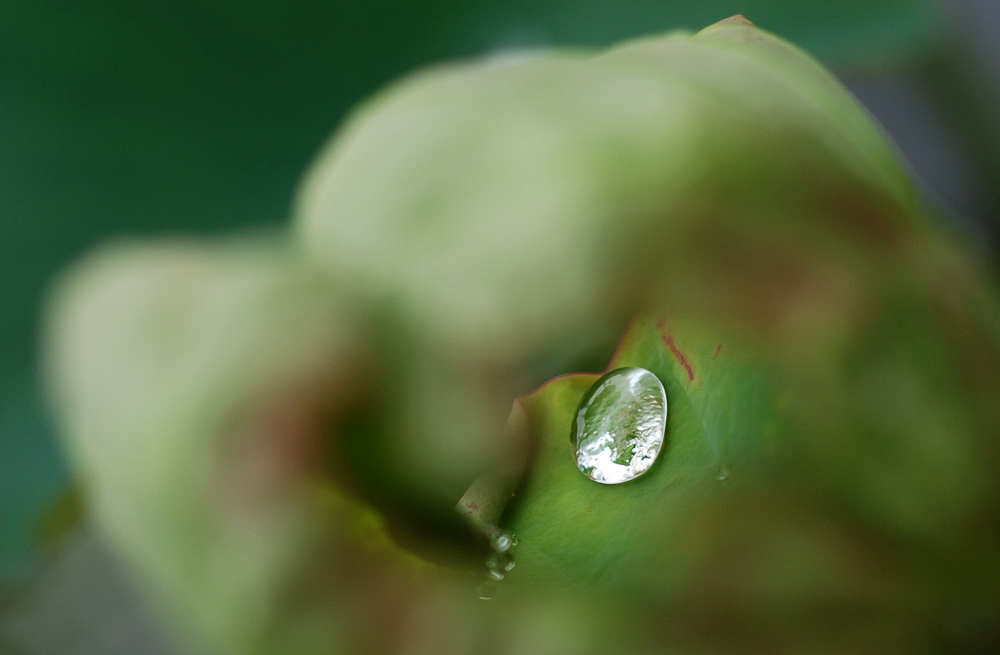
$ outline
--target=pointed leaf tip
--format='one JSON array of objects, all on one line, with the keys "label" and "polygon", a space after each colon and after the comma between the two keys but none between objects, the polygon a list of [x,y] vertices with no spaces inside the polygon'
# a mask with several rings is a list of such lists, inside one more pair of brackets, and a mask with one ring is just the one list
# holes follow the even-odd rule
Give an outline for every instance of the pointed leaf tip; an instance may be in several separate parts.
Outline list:
[{"label": "pointed leaf tip", "polygon": [[757,27],[754,23],[741,14],[738,14],[720,21],[710,26],[711,27],[730,25],[738,25],[755,28]]}]

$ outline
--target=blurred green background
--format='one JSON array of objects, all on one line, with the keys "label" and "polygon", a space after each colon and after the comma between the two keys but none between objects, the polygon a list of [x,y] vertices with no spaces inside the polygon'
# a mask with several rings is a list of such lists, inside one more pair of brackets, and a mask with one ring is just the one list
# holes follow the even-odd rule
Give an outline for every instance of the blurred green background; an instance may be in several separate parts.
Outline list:
[{"label": "blurred green background", "polygon": [[36,527],[71,484],[45,413],[37,371],[39,315],[50,278],[99,241],[117,236],[217,232],[284,222],[297,180],[319,147],[352,106],[390,80],[426,63],[511,49],[566,45],[603,46],[629,37],[677,28],[696,29],[738,13],[804,47],[840,73],[895,137],[933,198],[959,211],[985,248],[991,245],[996,204],[989,191],[1000,177],[993,120],[997,54],[990,52],[1000,22],[994,1],[935,3],[912,0],[607,0],[427,1],[372,0],[368,2],[227,0],[157,2],[4,0],[0,5],[0,326],[4,346],[0,351],[0,577],[9,585],[27,578],[39,563]]}]

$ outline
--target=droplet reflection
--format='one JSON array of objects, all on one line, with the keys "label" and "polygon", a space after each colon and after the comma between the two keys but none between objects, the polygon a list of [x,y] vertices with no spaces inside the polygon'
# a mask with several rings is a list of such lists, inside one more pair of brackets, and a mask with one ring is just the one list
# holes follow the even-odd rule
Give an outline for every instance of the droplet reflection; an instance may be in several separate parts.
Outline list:
[{"label": "droplet reflection", "polygon": [[663,444],[667,413],[667,401],[663,385],[655,375],[646,369],[634,367],[614,370],[601,377],[585,395],[574,418],[571,433],[578,469],[592,480],[605,484],[617,484],[629,481],[648,471],[657,458]]}]

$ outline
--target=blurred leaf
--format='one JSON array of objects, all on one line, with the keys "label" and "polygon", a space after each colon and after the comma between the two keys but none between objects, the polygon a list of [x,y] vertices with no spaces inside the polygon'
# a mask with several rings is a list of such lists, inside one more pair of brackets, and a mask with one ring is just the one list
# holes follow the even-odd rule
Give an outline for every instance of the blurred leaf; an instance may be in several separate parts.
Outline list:
[{"label": "blurred leaf", "polygon": [[[0,404],[8,422],[17,422],[23,389],[32,389],[41,298],[49,277],[102,238],[119,234],[207,233],[243,225],[272,224],[283,217],[297,177],[324,136],[352,105],[387,81],[421,64],[511,47],[561,45],[604,45],[642,33],[677,27],[696,28],[737,12],[745,12],[762,26],[785,34],[833,64],[905,59],[927,47],[937,29],[930,3],[913,0],[814,2],[806,6],[792,0],[684,0],[668,3],[651,0],[608,3],[601,0],[486,3],[380,1],[371,3],[285,2],[135,2],[108,0],[85,6],[15,0],[0,5],[0,84],[6,91],[0,109],[0,213],[4,218],[4,238],[0,240],[0,276],[4,305],[0,321],[5,347],[0,353],[0,365],[18,387]],[[47,480],[62,468],[48,429],[33,427],[9,432],[12,450],[29,454],[34,478]],[[27,482],[9,494],[27,515],[52,500],[51,491]],[[4,548],[23,563],[30,548],[23,541]]]},{"label": "blurred leaf", "polygon": [[639,34],[681,27],[693,29],[738,12],[833,61],[842,58],[872,59],[872,49],[886,56],[924,42],[935,29],[929,3],[915,0],[794,2],[789,0],[655,2],[644,0],[612,5],[598,0],[496,4],[443,1],[417,4],[395,0],[370,3],[277,2],[142,3],[109,0],[85,7],[17,1],[5,3],[0,13],[0,79],[9,90],[0,117],[6,136],[0,149],[5,171],[0,180],[0,205],[7,231],[0,254],[7,304],[0,330],[14,340],[2,361],[24,363],[31,354],[39,293],[47,277],[102,236],[121,232],[204,231],[282,218],[295,180],[316,145],[350,106],[390,79],[427,62],[476,54],[507,45],[605,45]]},{"label": "blurred leaf", "polygon": [[[358,362],[363,356],[352,323],[323,279],[298,263],[293,250],[277,240],[248,239],[237,243],[205,244],[178,240],[154,246],[119,243],[91,256],[63,281],[49,321],[48,373],[57,414],[88,504],[103,531],[142,575],[158,610],[185,626],[184,639],[222,652],[297,652],[350,630],[350,620],[317,625],[309,612],[285,613],[298,593],[306,606],[340,603],[356,589],[352,568],[386,560],[387,585],[396,585],[392,572],[413,567],[386,538],[381,520],[368,508],[325,483],[325,455],[332,439],[328,418],[359,392]],[[364,605],[379,610],[378,598]]]},{"label": "blurred leaf", "polygon": [[[756,292],[769,284],[824,284],[824,280],[792,280],[794,271],[816,265],[801,255],[819,256],[830,270],[845,266],[859,279],[870,273],[864,262],[902,232],[920,228],[913,183],[880,130],[830,74],[797,48],[748,24],[726,24],[692,35],[681,32],[631,41],[601,53],[552,53],[510,62],[450,65],[421,72],[392,86],[361,107],[336,136],[306,176],[297,199],[295,229],[306,254],[363,305],[391,305],[417,341],[457,359],[510,370],[594,329],[620,326],[664,286],[683,290],[690,305],[737,303],[769,320]],[[833,321],[843,308],[827,308]]]}]

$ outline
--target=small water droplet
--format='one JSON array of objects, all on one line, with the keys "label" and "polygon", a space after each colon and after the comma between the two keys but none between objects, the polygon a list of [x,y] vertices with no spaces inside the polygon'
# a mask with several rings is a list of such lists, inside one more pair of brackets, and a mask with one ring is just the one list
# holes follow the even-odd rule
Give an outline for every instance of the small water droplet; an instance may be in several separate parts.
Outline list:
[{"label": "small water droplet", "polygon": [[515,568],[515,561],[510,549],[518,544],[517,536],[495,527],[490,536],[491,549],[485,560],[487,570],[486,575],[487,580],[476,589],[480,598],[485,600],[493,597],[496,591],[496,585],[505,579],[506,575]]},{"label": "small water droplet", "polygon": [[722,481],[728,479],[730,475],[730,471],[728,467],[723,467],[718,473],[716,477],[717,480]]},{"label": "small water droplet", "polygon": [[511,534],[511,545],[512,547],[516,547],[520,543],[519,538],[516,534]]},{"label": "small water droplet", "polygon": [[476,592],[480,600],[491,600],[496,594],[498,588],[495,582],[484,582],[477,587]]},{"label": "small water droplet", "polygon": [[605,484],[617,484],[629,481],[648,471],[658,456],[663,444],[667,413],[667,400],[663,385],[655,375],[646,369],[632,367],[614,370],[599,378],[584,397],[577,410],[571,430],[571,437],[579,470],[592,480]]},{"label": "small water droplet", "polygon": [[493,535],[491,539],[491,543],[494,550],[499,553],[502,553],[508,550],[513,544],[511,535],[505,532],[497,530]]}]

